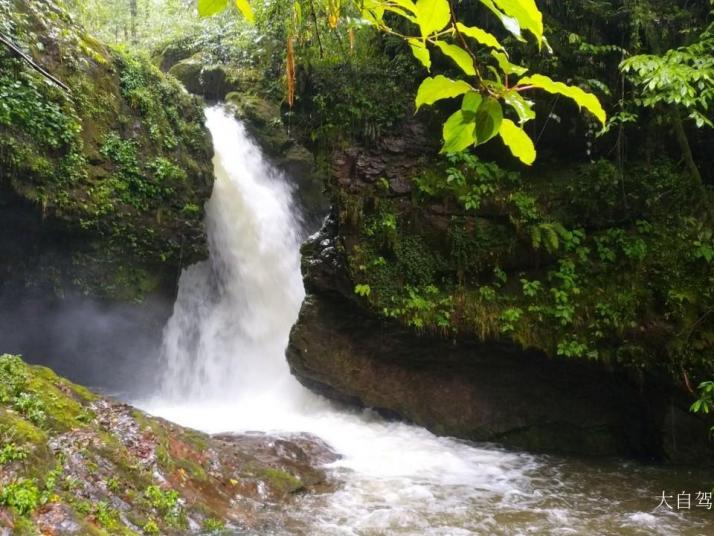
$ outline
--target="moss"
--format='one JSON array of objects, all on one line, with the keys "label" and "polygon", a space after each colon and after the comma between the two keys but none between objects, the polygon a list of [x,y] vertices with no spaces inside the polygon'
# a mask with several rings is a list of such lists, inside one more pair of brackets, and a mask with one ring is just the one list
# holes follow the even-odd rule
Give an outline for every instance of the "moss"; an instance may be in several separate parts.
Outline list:
[{"label": "moss", "polygon": [[304,488],[303,484],[298,478],[287,472],[279,469],[271,468],[265,468],[258,471],[259,478],[266,480],[272,489],[276,490],[282,494],[288,494],[297,492]]},{"label": "moss", "polygon": [[[202,224],[202,205],[210,194],[212,176],[210,162],[211,150],[200,104],[184,92],[179,83],[158,71],[148,59],[105,47],[76,27],[60,8],[51,4],[13,1],[3,15],[11,21],[13,40],[21,46],[43,43],[42,65],[73,88],[71,95],[48,83],[25,64],[0,50],[0,93],[4,94],[0,114],[0,186],[31,202],[42,216],[65,230],[65,249],[82,258],[83,263],[51,262],[61,274],[51,282],[34,274],[32,284],[46,286],[54,292],[58,286],[102,296],[137,299],[160,286],[156,279],[174,279],[158,267],[176,268],[206,256]],[[47,20],[52,19],[53,35],[47,35]],[[183,211],[186,204],[198,207],[198,211]],[[18,269],[13,272],[21,275],[30,271]],[[34,265],[49,261],[37,259]]]}]

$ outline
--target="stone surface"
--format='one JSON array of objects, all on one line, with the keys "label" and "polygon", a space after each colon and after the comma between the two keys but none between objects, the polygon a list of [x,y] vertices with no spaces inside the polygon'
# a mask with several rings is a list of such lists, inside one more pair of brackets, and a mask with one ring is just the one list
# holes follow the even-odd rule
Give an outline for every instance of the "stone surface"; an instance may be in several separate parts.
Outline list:
[{"label": "stone surface", "polygon": [[[0,489],[18,482],[29,482],[38,489],[46,489],[48,500],[33,505],[27,513],[21,513],[10,505],[0,506],[0,528],[8,527],[18,534],[107,534],[148,533],[147,524],[154,523],[157,528],[155,534],[197,534],[207,522],[219,523],[233,530],[265,534],[282,527],[283,515],[300,493],[329,493],[336,485],[320,467],[338,458],[336,454],[318,438],[305,434],[273,436],[260,433],[211,436],[152,417],[134,408],[94,394],[57,376],[46,368],[25,366],[17,357],[0,355],[0,435],[3,442],[23,451],[26,457],[4,463],[0,472]],[[18,397],[34,399],[45,415],[41,423],[17,404]]]},{"label": "stone surface", "polygon": [[487,343],[461,338],[457,341],[440,337],[421,335],[395,322],[382,320],[362,307],[354,292],[337,234],[339,226],[334,215],[327,219],[323,228],[303,245],[303,273],[308,294],[290,337],[287,357],[293,373],[307,388],[343,402],[376,409],[387,416],[406,419],[440,434],[480,441],[491,441],[531,451],[602,456],[619,455],[653,460],[688,461],[707,458],[707,447],[701,440],[705,431],[700,420],[667,405],[667,389],[648,386],[639,390],[629,377],[595,363],[551,358],[505,343]]}]

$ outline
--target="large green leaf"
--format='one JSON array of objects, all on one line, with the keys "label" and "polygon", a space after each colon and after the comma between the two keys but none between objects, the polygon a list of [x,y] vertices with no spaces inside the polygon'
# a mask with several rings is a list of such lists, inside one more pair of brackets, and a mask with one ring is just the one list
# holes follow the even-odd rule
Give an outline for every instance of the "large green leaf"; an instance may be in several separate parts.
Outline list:
[{"label": "large green leaf", "polygon": [[417,17],[417,10],[416,6],[412,0],[390,0],[380,2],[384,9],[398,14],[416,24],[418,24]]},{"label": "large green leaf", "polygon": [[416,12],[417,24],[419,25],[422,36],[428,36],[443,29],[450,22],[450,9],[448,0],[416,0]]},{"label": "large green leaf", "polygon": [[431,66],[431,61],[430,54],[425,42],[419,39],[411,38],[408,40],[412,53],[429,71]]},{"label": "large green leaf", "polygon": [[527,165],[531,165],[534,161],[536,156],[536,151],[532,141],[525,131],[510,120],[504,118],[501,123],[499,134],[502,139],[513,155]]},{"label": "large green leaf", "polygon": [[472,58],[464,49],[456,45],[445,43],[441,41],[436,41],[434,44],[446,55],[452,59],[462,70],[466,74],[470,76],[475,76],[476,73]]},{"label": "large green leaf", "polygon": [[529,86],[541,89],[553,94],[559,94],[567,97],[571,99],[580,107],[586,108],[590,112],[604,125],[606,120],[606,113],[595,95],[588,93],[576,86],[570,86],[563,83],[554,81],[546,76],[537,74],[522,78],[518,83],[518,86]]},{"label": "large green leaf", "polygon": [[533,109],[533,102],[526,99],[518,92],[514,90],[508,90],[503,95],[504,102],[513,108],[519,117],[519,122],[521,125],[530,120],[534,119],[536,115]]},{"label": "large green leaf", "polygon": [[206,17],[214,15],[226,9],[228,4],[228,0],[198,0],[198,14],[202,17]]},{"label": "large green leaf", "polygon": [[504,50],[503,46],[500,43],[497,38],[488,32],[478,27],[468,27],[457,21],[456,26],[460,33],[473,39],[482,45],[500,50]]},{"label": "large green leaf", "polygon": [[450,116],[443,127],[444,144],[441,150],[442,153],[453,153],[460,152],[472,145],[476,143],[476,136],[475,132],[476,122],[476,113],[482,103],[482,97],[477,91],[469,91],[463,97],[461,109]]},{"label": "large green leaf", "polygon": [[246,20],[252,23],[254,22],[254,16],[252,8],[248,0],[235,0],[236,6]]},{"label": "large green leaf", "polygon": [[543,25],[542,14],[536,5],[535,0],[492,0],[502,12],[518,21],[520,28],[528,30],[535,36],[540,47],[543,37]]},{"label": "large green leaf", "polygon": [[501,105],[498,100],[488,96],[481,104],[476,113],[475,120],[476,125],[475,128],[476,143],[481,144],[485,143],[497,135],[499,131],[503,118],[503,113]]},{"label": "large green leaf", "polygon": [[423,80],[418,89],[415,101],[417,110],[424,104],[430,105],[439,100],[456,97],[474,89],[473,87],[463,80],[452,80],[440,74],[435,77],[428,77]]},{"label": "large green leaf", "polygon": [[457,153],[462,151],[475,143],[475,124],[473,112],[459,110],[451,115],[444,124],[443,129],[444,144],[441,150],[442,153]]},{"label": "large green leaf", "polygon": [[462,111],[472,113],[475,120],[475,115],[481,105],[483,100],[481,94],[476,91],[470,91],[465,94],[463,98],[461,107]]}]

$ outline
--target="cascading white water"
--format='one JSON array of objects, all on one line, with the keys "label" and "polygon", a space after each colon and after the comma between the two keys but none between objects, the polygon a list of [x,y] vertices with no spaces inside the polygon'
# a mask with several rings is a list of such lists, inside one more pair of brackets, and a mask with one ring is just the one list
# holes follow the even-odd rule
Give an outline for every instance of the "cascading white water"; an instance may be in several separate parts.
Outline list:
[{"label": "cascading white water", "polygon": [[[258,148],[251,142],[242,125],[220,107],[212,107],[206,113],[216,152],[214,163],[216,180],[206,219],[211,258],[184,271],[174,312],[164,332],[165,379],[159,396],[139,404],[154,414],[210,433],[248,430],[310,432],[326,440],[343,458],[332,465],[345,487],[327,496],[306,497],[293,514],[304,521],[310,535],[533,534],[687,534],[682,517],[649,514],[657,490],[638,481],[639,489],[627,493],[626,474],[618,464],[606,473],[614,491],[602,488],[603,468],[584,465],[570,470],[565,462],[482,447],[447,438],[439,438],[416,426],[386,422],[368,412],[347,412],[308,392],[291,376],[284,355],[290,328],[296,319],[304,294],[299,267],[298,225],[293,215],[291,192],[284,177],[265,162]],[[584,491],[587,482],[594,498]],[[565,476],[575,470],[575,478]]]}]

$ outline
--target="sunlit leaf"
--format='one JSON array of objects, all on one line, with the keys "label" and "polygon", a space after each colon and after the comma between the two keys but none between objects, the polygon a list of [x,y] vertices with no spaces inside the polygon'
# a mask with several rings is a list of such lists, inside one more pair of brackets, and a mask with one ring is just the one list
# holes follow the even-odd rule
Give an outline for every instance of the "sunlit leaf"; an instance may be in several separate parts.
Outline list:
[{"label": "sunlit leaf", "polygon": [[208,17],[216,14],[226,9],[228,4],[228,0],[198,0],[198,12],[199,16],[204,17]]},{"label": "sunlit leaf", "polygon": [[501,22],[504,27],[508,31],[520,41],[524,41],[521,32],[521,26],[516,18],[509,16],[504,13],[494,4],[494,0],[481,0],[481,3],[485,5]]},{"label": "sunlit leaf", "polygon": [[448,0],[417,0],[416,5],[416,12],[417,24],[419,25],[422,36],[428,36],[443,29],[450,22],[450,9]]},{"label": "sunlit leaf", "polygon": [[535,37],[540,47],[543,36],[543,25],[542,14],[536,5],[535,0],[493,0],[500,10],[508,16],[517,20],[521,29],[529,30]]},{"label": "sunlit leaf", "polygon": [[[381,26],[385,10],[381,2],[374,0],[363,0],[361,14],[364,19],[377,26]],[[297,1],[294,3],[300,5]]]},{"label": "sunlit leaf", "polygon": [[475,143],[475,124],[473,112],[459,110],[451,115],[444,124],[443,129],[444,144],[441,150],[442,153],[455,153],[460,152]]},{"label": "sunlit leaf", "polygon": [[439,100],[456,97],[474,89],[473,87],[463,80],[452,80],[440,74],[435,77],[428,77],[423,80],[418,89],[415,101],[417,110],[424,104],[432,104]]},{"label": "sunlit leaf", "polygon": [[503,51],[504,49],[496,37],[481,28],[475,27],[468,27],[457,21],[456,26],[460,33],[473,39],[485,46]]},{"label": "sunlit leaf", "polygon": [[431,59],[430,54],[425,42],[419,39],[412,38],[408,40],[411,50],[413,54],[420,62],[423,66],[424,65],[429,71],[431,66]]},{"label": "sunlit leaf", "polygon": [[563,83],[554,81],[548,77],[540,74],[536,74],[519,80],[518,86],[530,86],[541,89],[553,94],[559,94],[567,97],[573,100],[578,106],[586,109],[590,112],[604,125],[606,120],[606,114],[599,101],[595,95],[588,93],[576,86],[570,86]]},{"label": "sunlit leaf", "polygon": [[235,0],[236,6],[246,20],[254,24],[254,14],[251,6],[248,0]]},{"label": "sunlit leaf", "polygon": [[478,92],[474,91],[470,91],[464,95],[461,109],[465,112],[469,112],[474,114],[474,118],[475,120],[475,115],[481,105],[483,101],[482,96]]},{"label": "sunlit leaf", "polygon": [[505,144],[509,149],[513,155],[526,165],[530,165],[534,162],[536,155],[536,151],[533,143],[531,139],[525,131],[510,120],[504,118],[501,123],[499,134]]},{"label": "sunlit leaf", "polygon": [[464,49],[456,45],[445,43],[441,41],[436,41],[434,44],[446,55],[452,59],[462,70],[466,74],[473,77],[476,73],[472,58]]},{"label": "sunlit leaf", "polygon": [[476,125],[475,129],[476,143],[482,144],[490,140],[498,134],[503,118],[503,114],[501,105],[495,98],[487,97],[481,104],[476,113],[475,120]]},{"label": "sunlit leaf", "polygon": [[505,53],[500,52],[496,51],[492,51],[491,54],[496,60],[501,70],[504,74],[511,75],[521,76],[529,70],[527,68],[511,63]]},{"label": "sunlit leaf", "polygon": [[533,109],[533,102],[526,99],[518,92],[514,90],[509,90],[503,94],[503,100],[515,111],[519,118],[519,123],[523,124],[528,121],[534,119],[536,115]]}]

